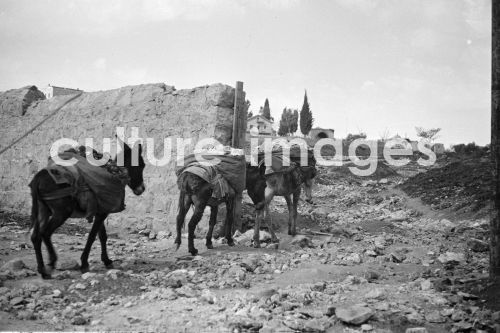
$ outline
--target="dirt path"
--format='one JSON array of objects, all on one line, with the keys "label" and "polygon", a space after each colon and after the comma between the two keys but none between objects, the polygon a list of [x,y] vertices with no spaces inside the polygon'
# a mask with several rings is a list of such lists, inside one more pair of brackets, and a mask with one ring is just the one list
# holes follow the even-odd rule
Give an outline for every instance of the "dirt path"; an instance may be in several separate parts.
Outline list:
[{"label": "dirt path", "polygon": [[[278,249],[269,248],[255,249],[249,246],[250,239],[244,235],[237,238],[237,245],[231,248],[216,241],[214,250],[206,250],[201,239],[195,242],[201,254],[195,257],[187,256],[186,238],[178,252],[174,251],[173,238],[151,240],[143,235],[110,229],[109,254],[115,261],[115,269],[106,271],[100,261],[98,241],[94,246],[90,257],[91,273],[83,275],[76,270],[57,270],[53,280],[44,281],[34,274],[35,265],[33,250],[25,237],[25,228],[11,219],[2,219],[0,265],[12,259],[20,259],[28,268],[4,270],[0,274],[3,286],[0,290],[0,321],[2,330],[116,330],[185,332],[190,331],[308,331],[353,332],[359,331],[402,332],[411,327],[426,327],[428,332],[471,331],[470,327],[494,332],[494,322],[500,314],[498,304],[482,302],[481,298],[487,266],[487,252],[470,250],[470,239],[485,239],[485,220],[446,220],[415,199],[409,198],[390,184],[372,184],[368,186],[338,180],[333,184],[318,184],[314,192],[316,205],[301,204],[300,235],[293,238],[282,233],[286,228],[286,204],[279,197],[273,205],[273,223],[280,227]],[[70,268],[79,257],[84,243],[85,224],[79,226],[69,224],[65,231],[53,237],[60,257],[59,268]]]}]

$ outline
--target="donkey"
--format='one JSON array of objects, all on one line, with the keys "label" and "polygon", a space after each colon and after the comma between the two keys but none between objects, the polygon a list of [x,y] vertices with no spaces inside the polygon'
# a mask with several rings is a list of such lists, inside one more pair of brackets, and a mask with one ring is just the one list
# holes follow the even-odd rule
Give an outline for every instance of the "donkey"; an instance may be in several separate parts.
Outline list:
[{"label": "donkey", "polygon": [[[31,239],[36,253],[37,269],[43,279],[51,279],[51,271],[56,267],[57,256],[51,240],[51,236],[57,228],[63,224],[69,218],[78,218],[86,216],[76,197],[71,194],[60,197],[52,194],[62,189],[69,188],[69,184],[56,184],[45,168],[36,174],[30,184],[32,200],[31,227]],[[87,272],[89,268],[88,258],[93,243],[98,233],[101,245],[101,260],[107,268],[112,268],[112,260],[108,257],[106,245],[107,237],[104,221],[109,213],[98,209],[95,215],[94,221],[81,257],[81,273]],[[138,143],[138,165],[134,165],[133,153],[130,147],[124,143],[123,157],[124,165],[128,172],[128,185],[135,195],[140,195],[144,192],[143,171],[145,164],[142,156],[142,146]],[[49,253],[49,270],[44,266],[41,245],[43,240]]]},{"label": "donkey", "polygon": [[219,200],[212,197],[213,189],[212,185],[199,176],[189,172],[179,174],[178,183],[180,190],[178,205],[178,213],[176,223],[176,229],[177,233],[175,241],[176,249],[179,249],[181,242],[181,231],[185,222],[185,217],[192,204],[194,207],[194,212],[188,224],[188,251],[194,256],[198,254],[198,250],[194,246],[194,233],[197,225],[201,219],[207,205],[211,206],[211,212],[209,226],[209,230],[206,236],[206,247],[213,250],[212,237],[213,231],[216,221],[218,210],[218,205],[225,201],[227,211],[225,223],[225,237],[229,246],[234,246],[234,241],[232,237],[232,230],[235,192],[229,185],[229,190],[225,197]]},{"label": "donkey", "polygon": [[[180,185],[181,191],[179,198],[179,212],[177,218],[177,236],[175,242],[178,250],[181,243],[181,230],[184,224],[185,216],[190,206],[194,205],[195,211],[191,219],[188,224],[188,251],[195,256],[198,252],[194,247],[193,241],[194,237],[194,231],[207,205],[210,207],[209,229],[206,236],[206,245],[207,249],[213,249],[213,245],[212,241],[213,231],[217,221],[218,207],[221,203],[225,202],[227,211],[224,226],[224,231],[225,237],[229,246],[234,246],[234,240],[232,239],[233,213],[234,210],[233,203],[235,193],[232,189],[229,195],[222,200],[217,200],[211,197],[212,193],[211,185],[200,177],[192,173],[186,172],[180,176],[178,181]],[[247,162],[246,165],[246,182],[245,187],[257,210],[264,208],[264,192],[266,185],[264,174],[265,168],[253,166]]]},{"label": "donkey", "polygon": [[[306,202],[313,204],[312,195],[313,179],[316,174],[316,170],[315,166],[300,166],[296,164],[293,167],[285,172],[276,172],[264,175],[265,185],[264,193],[259,195],[262,201],[256,206],[257,216],[254,227],[254,235],[253,239],[255,248],[260,248],[260,224],[269,214],[269,205],[274,196],[283,196],[286,201],[289,213],[288,224],[288,235],[296,236],[297,208],[301,193],[301,187],[305,186]],[[268,225],[273,243],[278,241],[273,229],[272,223],[270,220]]]}]

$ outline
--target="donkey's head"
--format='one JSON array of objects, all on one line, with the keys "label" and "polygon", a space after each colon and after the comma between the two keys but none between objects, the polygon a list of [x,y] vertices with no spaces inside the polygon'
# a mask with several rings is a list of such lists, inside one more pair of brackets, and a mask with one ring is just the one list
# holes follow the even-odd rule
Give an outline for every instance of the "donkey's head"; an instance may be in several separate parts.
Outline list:
[{"label": "donkey's head", "polygon": [[145,186],[143,180],[143,172],[145,165],[142,155],[142,145],[138,143],[139,144],[134,145],[132,149],[124,142],[124,165],[128,171],[129,179],[128,185],[132,190],[135,195],[141,195],[145,190]]}]

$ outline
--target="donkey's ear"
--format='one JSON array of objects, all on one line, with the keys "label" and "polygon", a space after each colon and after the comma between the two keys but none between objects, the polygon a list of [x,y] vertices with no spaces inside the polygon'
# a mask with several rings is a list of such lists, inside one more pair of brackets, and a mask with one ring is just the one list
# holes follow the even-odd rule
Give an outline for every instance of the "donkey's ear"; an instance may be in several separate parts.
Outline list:
[{"label": "donkey's ear", "polygon": [[142,155],[142,144],[138,143],[138,149],[139,155]]}]

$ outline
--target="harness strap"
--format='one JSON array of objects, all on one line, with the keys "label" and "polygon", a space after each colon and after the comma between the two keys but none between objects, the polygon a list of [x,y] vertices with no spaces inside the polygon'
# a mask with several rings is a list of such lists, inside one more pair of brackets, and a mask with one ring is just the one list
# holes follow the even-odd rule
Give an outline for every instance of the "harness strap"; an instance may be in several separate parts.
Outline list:
[{"label": "harness strap", "polygon": [[75,189],[71,187],[67,187],[53,191],[53,192],[44,195],[40,195],[43,200],[51,200],[60,199],[66,197],[73,197],[79,193],[89,191],[91,190],[87,184],[84,184],[80,186],[75,190]]}]

